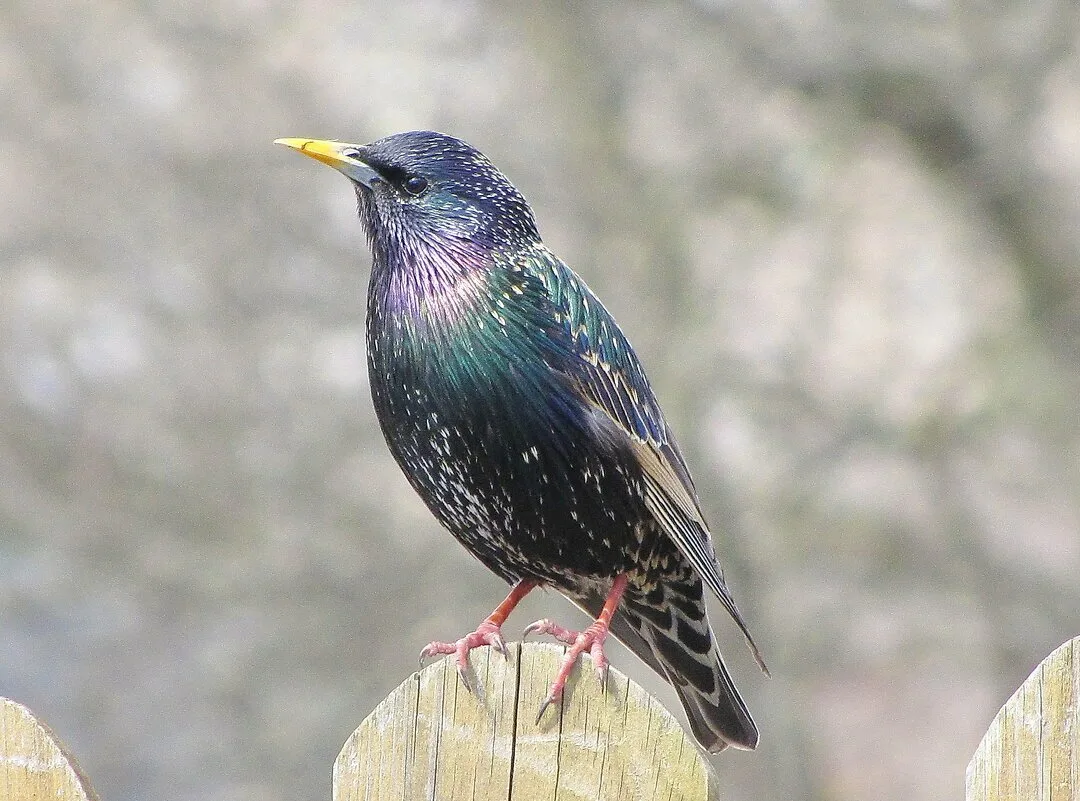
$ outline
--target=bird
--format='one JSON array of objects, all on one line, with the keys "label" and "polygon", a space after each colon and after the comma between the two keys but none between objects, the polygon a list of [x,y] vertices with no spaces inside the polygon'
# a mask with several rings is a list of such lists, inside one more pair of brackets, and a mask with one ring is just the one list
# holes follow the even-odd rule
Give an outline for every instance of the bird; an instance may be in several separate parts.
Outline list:
[{"label": "bird", "polygon": [[581,278],[542,242],[531,206],[507,177],[481,152],[459,138],[433,131],[408,131],[359,145],[329,140],[286,138],[275,141],[337,169],[351,181],[372,258],[366,309],[366,344],[372,402],[387,445],[404,475],[437,520],[485,566],[512,586],[507,598],[473,631],[454,641],[429,643],[420,658],[450,654],[468,688],[468,652],[486,644],[507,655],[502,626],[513,609],[534,587],[555,588],[594,620],[579,632],[545,618],[528,626],[524,633],[550,635],[569,646],[536,719],[561,698],[579,655],[588,652],[602,681],[607,672],[604,641],[611,634],[676,689],[696,741],[706,752],[756,748],[760,733],[721,656],[706,609],[706,590],[716,596],[738,627],[764,674],[769,671],[726,583],[690,472],[635,351],[611,314]]}]

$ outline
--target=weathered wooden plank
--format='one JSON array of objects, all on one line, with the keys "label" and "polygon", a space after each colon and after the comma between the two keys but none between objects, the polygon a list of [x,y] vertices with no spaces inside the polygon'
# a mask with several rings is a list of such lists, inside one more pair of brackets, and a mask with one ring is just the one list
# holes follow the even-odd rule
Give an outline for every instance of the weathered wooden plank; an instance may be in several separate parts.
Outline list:
[{"label": "weathered wooden plank", "polygon": [[983,738],[968,767],[966,781],[966,801],[1080,801],[1080,637],[1062,645],[1043,661],[1000,710]]},{"label": "weathered wooden plank", "polygon": [[716,778],[695,744],[662,706],[615,669],[610,670],[606,688],[601,688],[587,657],[572,677],[561,710],[550,709],[538,725],[534,717],[565,652],[559,645],[511,644],[509,661],[487,647],[470,654],[479,693],[471,693],[463,687],[450,660],[440,660],[406,680],[370,714],[345,744],[334,766],[334,801],[425,799],[432,801],[552,801],[631,801],[636,800],[705,801],[716,797]]},{"label": "weathered wooden plank", "polygon": [[35,717],[26,707],[11,700],[0,698],[0,800],[9,801],[97,801],[97,797],[75,761],[51,731]]}]

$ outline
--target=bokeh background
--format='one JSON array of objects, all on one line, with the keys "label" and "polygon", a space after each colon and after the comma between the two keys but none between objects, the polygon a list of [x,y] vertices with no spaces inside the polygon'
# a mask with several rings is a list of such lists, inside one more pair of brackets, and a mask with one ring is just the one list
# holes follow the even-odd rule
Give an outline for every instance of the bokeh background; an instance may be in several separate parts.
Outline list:
[{"label": "bokeh background", "polygon": [[[762,678],[729,624],[715,617],[736,676],[764,732],[760,751],[716,759],[728,799],[957,799],[966,763],[999,705],[1046,654],[1080,629],[1080,7],[1071,0],[856,2],[361,2],[250,0],[91,3],[15,0],[0,7],[0,692],[28,704],[63,735],[107,801],[311,801],[328,798],[330,764],[349,732],[410,671],[428,639],[459,635],[489,611],[505,589],[433,522],[386,454],[369,402],[362,334],[368,257],[345,179],[270,142],[281,135],[366,141],[411,127],[452,131],[486,151],[532,201],[546,239],[602,296],[637,346],[690,460],[732,584],[775,673]],[[543,615],[582,622],[558,595],[537,593],[511,621],[510,632]],[[621,651],[613,660],[675,708],[675,697]]]}]

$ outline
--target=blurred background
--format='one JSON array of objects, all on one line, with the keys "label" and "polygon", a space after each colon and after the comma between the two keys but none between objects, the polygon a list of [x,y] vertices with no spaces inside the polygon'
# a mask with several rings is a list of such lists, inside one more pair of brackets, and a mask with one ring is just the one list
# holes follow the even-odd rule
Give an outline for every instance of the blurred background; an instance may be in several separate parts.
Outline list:
[{"label": "blurred background", "polygon": [[[764,739],[757,754],[729,753],[714,760],[729,799],[937,799],[961,796],[964,768],[996,710],[1042,658],[1080,629],[1080,7],[1070,0],[855,2],[382,2],[243,0],[101,3],[16,0],[0,8],[0,692],[28,704],[64,737],[106,800],[326,800],[332,759],[354,726],[412,670],[426,641],[460,635],[490,611],[506,589],[433,522],[386,453],[368,398],[362,324],[369,259],[348,183],[338,174],[270,143],[282,135],[365,141],[414,127],[447,130],[483,149],[531,199],[547,243],[588,279],[636,344],[689,459],[731,583],[775,674],[766,681],[721,613],[713,618]],[[509,623],[511,633],[541,615],[578,625],[582,616],[557,595],[535,593]],[[621,650],[612,659],[677,711],[675,696]]]}]

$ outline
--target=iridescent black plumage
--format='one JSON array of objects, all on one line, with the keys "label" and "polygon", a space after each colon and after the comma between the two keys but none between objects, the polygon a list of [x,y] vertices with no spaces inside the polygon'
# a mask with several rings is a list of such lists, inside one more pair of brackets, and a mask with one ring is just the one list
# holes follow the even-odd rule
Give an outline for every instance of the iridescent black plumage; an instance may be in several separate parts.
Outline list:
[{"label": "iridescent black plumage", "polygon": [[431,132],[411,132],[342,151],[349,167],[333,164],[354,179],[360,214],[375,256],[368,297],[367,345],[374,405],[389,447],[408,479],[441,523],[491,570],[509,582],[530,579],[554,587],[596,617],[614,577],[626,573],[629,584],[611,624],[611,632],[676,687],[698,740],[709,750],[757,745],[757,730],[723,665],[706,617],[703,583],[717,595],[754,647],[724,580],[685,464],[637,358],[618,326],[581,279],[542,244],[531,210],[516,189],[483,155],[458,139]]}]

